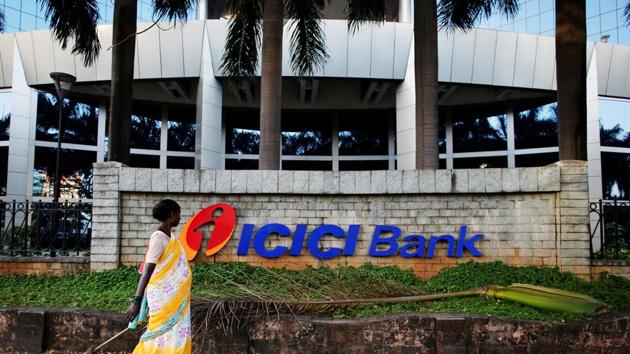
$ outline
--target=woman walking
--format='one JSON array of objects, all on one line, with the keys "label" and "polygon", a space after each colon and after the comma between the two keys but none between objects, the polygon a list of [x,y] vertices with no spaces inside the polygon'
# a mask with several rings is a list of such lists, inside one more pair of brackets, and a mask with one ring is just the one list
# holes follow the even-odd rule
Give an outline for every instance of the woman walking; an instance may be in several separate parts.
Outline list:
[{"label": "woman walking", "polygon": [[144,263],[141,267],[142,275],[139,282],[134,300],[127,313],[127,320],[131,322],[140,312],[143,302],[147,305],[149,318],[146,331],[142,336],[133,353],[173,353],[191,353],[190,297],[192,278],[191,271],[184,251],[177,237],[171,234],[171,229],[180,223],[180,207],[175,201],[167,199],[159,202],[153,207],[153,217],[160,222],[156,231],[151,235]]}]

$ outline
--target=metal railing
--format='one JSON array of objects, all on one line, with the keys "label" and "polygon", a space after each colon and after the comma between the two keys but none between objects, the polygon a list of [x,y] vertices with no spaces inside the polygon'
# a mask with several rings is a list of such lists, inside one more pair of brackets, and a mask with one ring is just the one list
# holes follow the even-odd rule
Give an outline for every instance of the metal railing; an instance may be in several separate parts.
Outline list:
[{"label": "metal railing", "polygon": [[92,204],[85,202],[61,202],[57,203],[38,201],[17,201],[0,201],[0,255],[9,256],[56,256],[87,255],[90,249],[92,221]]},{"label": "metal railing", "polygon": [[600,201],[590,203],[589,212],[591,219],[591,258],[596,259],[630,259],[630,201],[610,200],[598,200]]}]

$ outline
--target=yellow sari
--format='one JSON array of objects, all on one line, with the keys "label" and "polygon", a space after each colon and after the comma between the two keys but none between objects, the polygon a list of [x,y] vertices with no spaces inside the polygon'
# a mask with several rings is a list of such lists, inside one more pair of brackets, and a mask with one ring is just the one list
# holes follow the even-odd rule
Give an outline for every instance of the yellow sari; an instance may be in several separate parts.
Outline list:
[{"label": "yellow sari", "polygon": [[149,318],[146,331],[142,336],[133,353],[138,354],[153,353],[157,354],[162,353],[176,354],[192,353],[191,340],[190,301],[192,274],[185,253],[178,238],[172,238],[168,246],[162,254],[150,279],[145,292],[145,298],[147,302]]}]

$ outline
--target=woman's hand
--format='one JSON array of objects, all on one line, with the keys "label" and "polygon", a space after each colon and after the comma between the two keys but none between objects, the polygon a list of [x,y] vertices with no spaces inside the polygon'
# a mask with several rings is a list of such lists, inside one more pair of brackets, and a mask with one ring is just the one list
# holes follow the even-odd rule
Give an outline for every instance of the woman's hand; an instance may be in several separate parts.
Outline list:
[{"label": "woman's hand", "polygon": [[134,319],[138,314],[140,310],[141,305],[137,303],[131,304],[126,314],[126,318],[128,322],[130,322],[134,320]]}]

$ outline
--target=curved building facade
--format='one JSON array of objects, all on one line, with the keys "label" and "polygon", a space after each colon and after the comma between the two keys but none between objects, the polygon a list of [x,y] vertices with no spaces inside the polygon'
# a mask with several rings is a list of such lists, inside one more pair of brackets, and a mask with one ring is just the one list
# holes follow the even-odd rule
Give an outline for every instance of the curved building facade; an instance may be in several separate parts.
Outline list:
[{"label": "curved building facade", "polygon": [[[298,78],[289,65],[289,34],[285,30],[283,54],[282,170],[402,170],[415,168],[415,94],[414,89],[412,1],[388,1],[388,21],[381,25],[366,25],[351,33],[341,15],[340,1],[333,1],[323,24],[330,60],[309,79]],[[542,29],[542,19],[550,11],[543,0],[525,2],[526,22],[538,15],[538,30],[518,34],[518,29],[492,25],[493,18],[467,33],[443,31],[439,33],[439,61],[440,167],[447,169],[495,167],[503,168],[541,166],[557,161],[556,70],[554,38]],[[228,24],[219,2],[202,1],[196,9],[199,19],[182,24],[156,26],[136,37],[134,104],[131,128],[131,165],[136,167],[204,169],[257,169],[258,162],[260,78],[239,86],[226,85],[220,65]],[[14,20],[3,0],[10,33],[0,35],[0,135],[0,181],[7,199],[46,199],[52,196],[58,103],[49,72],[62,71],[77,76],[77,82],[64,106],[66,119],[62,142],[63,199],[91,199],[92,163],[106,161],[108,96],[110,87],[112,30],[106,16],[98,30],[103,50],[94,66],[85,67],[79,58],[62,49],[47,29],[12,24]],[[588,151],[590,198],[629,198],[630,148],[630,49],[620,37],[621,27],[617,26],[617,41],[588,41],[587,62]],[[138,23],[139,32],[151,26],[150,21]]]}]

